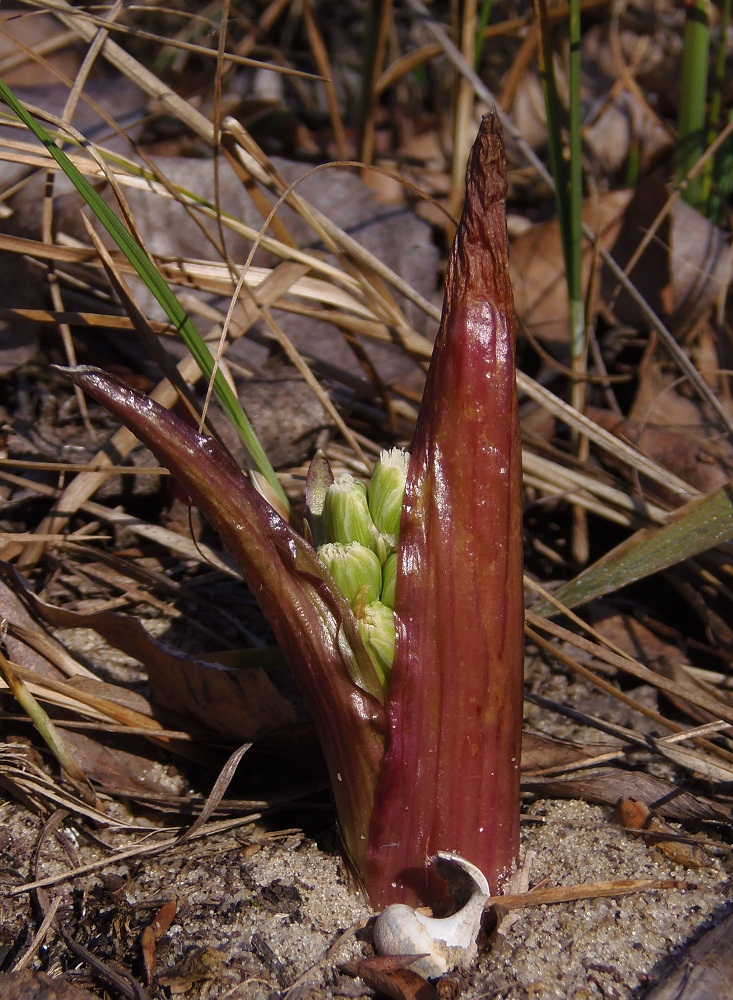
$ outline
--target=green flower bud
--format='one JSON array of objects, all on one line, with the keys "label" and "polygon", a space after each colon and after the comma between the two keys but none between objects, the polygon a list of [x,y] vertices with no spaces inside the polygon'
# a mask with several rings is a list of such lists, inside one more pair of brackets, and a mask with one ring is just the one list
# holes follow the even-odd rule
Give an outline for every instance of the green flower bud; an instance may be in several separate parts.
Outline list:
[{"label": "green flower bud", "polygon": [[380,601],[376,601],[366,606],[362,617],[357,617],[357,626],[363,642],[375,668],[377,674],[382,684],[386,687],[387,682],[394,658],[396,636],[394,618],[394,612]]},{"label": "green flower bud", "polygon": [[379,531],[396,539],[399,533],[400,521],[406,480],[410,456],[404,449],[394,448],[382,452],[373,472],[368,488],[368,504],[373,521]]},{"label": "green flower bud", "polygon": [[[323,451],[319,449],[316,453],[309,466],[306,478],[305,489],[306,515],[306,527],[310,532],[310,539],[316,547],[326,541],[324,518],[324,510],[327,493],[329,488],[334,482],[334,477],[329,463]],[[303,533],[308,537],[308,530]]]},{"label": "green flower bud", "polygon": [[349,474],[345,472],[329,488],[326,495],[324,513],[327,532],[330,541],[344,543],[355,541],[376,552],[377,548],[377,533],[369,512],[365,486]]},{"label": "green flower bud", "polygon": [[395,551],[396,545],[394,536],[382,533],[376,530],[376,553],[379,559],[381,565],[383,565],[391,553]]},{"label": "green flower bud", "polygon": [[356,542],[346,544],[336,543],[327,543],[319,547],[318,555],[331,574],[342,593],[353,607],[358,600],[363,606],[378,600],[382,584],[381,566],[377,555],[370,549]]},{"label": "green flower bud", "polygon": [[394,609],[395,588],[397,572],[397,565],[398,561],[397,552],[392,552],[386,560],[382,568],[382,588],[380,598],[381,602],[390,608]]}]

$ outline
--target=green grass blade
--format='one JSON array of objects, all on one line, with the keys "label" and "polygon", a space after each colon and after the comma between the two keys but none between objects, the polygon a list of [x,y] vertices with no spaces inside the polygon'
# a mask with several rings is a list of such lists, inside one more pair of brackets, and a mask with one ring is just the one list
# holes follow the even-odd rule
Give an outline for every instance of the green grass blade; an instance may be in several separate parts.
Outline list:
[{"label": "green grass blade", "polygon": [[476,28],[476,32],[474,56],[474,69],[478,70],[480,63],[484,47],[484,32],[490,20],[493,0],[482,0],[481,4]]},{"label": "green grass blade", "polygon": [[551,172],[555,182],[555,197],[563,251],[569,300],[571,357],[576,360],[582,356],[585,344],[585,322],[582,286],[582,159],[581,136],[580,61],[580,0],[572,0],[570,7],[569,33],[570,37],[569,90],[569,158],[564,157],[562,138],[563,130],[563,111],[553,66],[551,29],[546,0],[535,0],[540,33],[540,43],[538,53],[541,83],[546,111]]},{"label": "green grass blade", "polygon": [[[733,188],[733,140],[729,139],[718,151],[714,158],[706,163],[703,174],[703,202],[707,218],[719,223],[723,216]],[[726,65],[729,50],[727,40],[733,14],[733,0],[723,0],[717,29],[718,43],[718,52],[711,78],[708,120],[708,144],[712,143],[720,131],[724,93],[727,84]],[[733,119],[733,110],[727,116],[728,125]]]},{"label": "green grass blade", "polygon": [[62,732],[53,722],[26,684],[16,672],[16,668],[0,651],[0,674],[6,682],[9,690],[28,717],[68,777],[84,795],[86,801],[96,803],[89,781],[64,741]]},{"label": "green grass blade", "polygon": [[570,189],[568,164],[563,155],[562,134],[562,117],[561,104],[554,71],[551,38],[551,29],[546,0],[535,0],[535,4],[540,32],[540,42],[538,50],[538,59],[541,84],[546,112],[551,173],[555,182],[555,193],[566,272],[570,273],[569,265],[571,250],[568,241],[570,230],[569,222],[571,213],[569,198]]},{"label": "green grass blade", "polygon": [[[712,189],[708,212],[708,216],[714,221],[720,221],[724,214],[733,192],[733,136],[729,136],[716,154]],[[730,126],[733,121],[733,109],[728,114],[726,126]]]},{"label": "green grass blade", "polygon": [[[663,570],[733,538],[733,487],[725,485],[707,495],[691,502],[673,513],[666,524],[658,528],[642,529],[555,592],[554,597],[569,609]],[[547,616],[558,612],[549,602],[542,602],[532,609],[536,614]]]},{"label": "green grass blade", "polygon": [[566,258],[567,278],[571,325],[570,332],[571,356],[573,360],[581,358],[585,350],[585,315],[582,282],[582,213],[583,191],[581,134],[581,43],[580,0],[570,0],[569,32],[570,49],[569,62],[569,192],[568,197],[569,217],[566,222],[569,232],[565,240],[569,249]]},{"label": "green grass blade", "polygon": [[[730,23],[733,0],[722,0],[720,18],[717,28],[718,44],[718,53],[710,74],[706,140],[708,146],[715,140],[720,123],[724,89],[726,82],[726,63],[728,51],[726,41]],[[715,204],[715,178],[718,156],[707,160],[701,173],[701,209],[713,222],[718,220],[718,208]]]},{"label": "green grass blade", "polygon": [[4,82],[0,79],[0,98],[39,140],[71,182],[156,299],[176,329],[207,379],[214,377],[214,390],[220,403],[236,430],[246,450],[252,465],[267,481],[287,511],[289,502],[255,433],[237,398],[220,370],[214,376],[214,360],[209,349],[187,313],[158,271],[150,257],[64,152],[57,146],[52,137],[23,106]]},{"label": "green grass blade", "polygon": [[[705,140],[705,108],[706,104],[710,34],[708,14],[709,0],[695,0],[687,5],[683,44],[681,94],[678,123],[677,182],[682,182],[695,165],[703,153]],[[703,188],[702,176],[699,174],[688,183],[683,195],[684,199],[696,208],[700,208]]]}]

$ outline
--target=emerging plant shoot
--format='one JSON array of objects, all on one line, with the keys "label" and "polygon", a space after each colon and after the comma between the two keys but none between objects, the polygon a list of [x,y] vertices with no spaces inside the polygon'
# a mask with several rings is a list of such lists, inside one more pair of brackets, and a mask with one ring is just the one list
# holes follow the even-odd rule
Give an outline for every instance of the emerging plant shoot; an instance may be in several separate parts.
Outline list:
[{"label": "emerging plant shoot", "polygon": [[423,901],[430,896],[425,859],[445,850],[458,853],[484,872],[494,894],[517,861],[519,834],[519,779],[523,693],[523,622],[521,456],[515,381],[515,316],[509,276],[505,213],[506,179],[501,128],[496,114],[485,117],[469,159],[465,205],[448,264],[443,314],[414,437],[401,522],[395,595],[396,649],[387,698],[388,742],[376,794],[365,882],[373,902],[385,904],[397,898]]},{"label": "emerging plant shoot", "polygon": [[381,456],[368,487],[347,475],[335,480],[322,454],[316,457],[306,487],[310,521],[304,539],[268,505],[223,449],[144,396],[94,369],[74,369],[68,376],[120,418],[169,469],[221,535],[268,618],[307,699],[327,761],[344,842],[349,858],[375,906],[396,902],[431,902],[437,893],[425,862],[439,852],[459,855],[484,873],[494,894],[517,860],[519,817],[519,777],[523,681],[521,466],[514,368],[515,319],[508,275],[503,144],[497,116],[484,119],[468,165],[466,202],[448,267],[443,315],[410,456],[396,449]]}]

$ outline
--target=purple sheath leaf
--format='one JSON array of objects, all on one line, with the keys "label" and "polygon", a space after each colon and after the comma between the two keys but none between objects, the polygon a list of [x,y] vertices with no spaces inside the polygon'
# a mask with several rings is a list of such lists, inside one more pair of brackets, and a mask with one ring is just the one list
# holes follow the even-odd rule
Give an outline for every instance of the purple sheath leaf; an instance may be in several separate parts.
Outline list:
[{"label": "purple sheath leaf", "polygon": [[303,690],[328,765],[341,828],[347,850],[357,870],[362,868],[375,784],[384,744],[384,717],[381,688],[366,650],[361,642],[351,610],[310,546],[269,506],[230,457],[215,441],[198,433],[162,406],[95,368],[58,369],[111,412],[140,439],[169,470],[221,536],[272,627],[278,641]]},{"label": "purple sheath leaf", "polygon": [[438,851],[454,851],[483,870],[494,893],[516,862],[519,838],[519,776],[523,695],[523,628],[521,458],[514,367],[515,318],[508,269],[505,211],[506,182],[502,134],[496,115],[485,118],[468,162],[466,203],[449,262],[443,315],[414,438],[401,523],[396,594],[397,643],[388,696],[388,744],[377,789],[364,885],[376,907],[398,900],[430,902],[436,888],[427,881],[426,860]]}]

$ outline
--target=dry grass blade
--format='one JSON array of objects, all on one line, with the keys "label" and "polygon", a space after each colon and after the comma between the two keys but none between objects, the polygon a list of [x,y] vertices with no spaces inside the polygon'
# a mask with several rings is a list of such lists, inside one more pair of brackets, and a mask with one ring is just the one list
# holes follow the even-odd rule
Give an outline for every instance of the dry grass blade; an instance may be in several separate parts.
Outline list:
[{"label": "dry grass blade", "polygon": [[707,754],[672,746],[662,740],[651,741],[656,750],[663,756],[692,773],[701,776],[712,783],[718,782],[727,783],[733,782],[733,762],[724,763],[719,760],[715,761]]},{"label": "dry grass blade", "polygon": [[[89,42],[93,41],[99,28],[109,27],[107,20],[90,12],[76,9],[62,0],[22,0],[26,6],[46,11],[51,11],[77,35]],[[216,49],[183,40],[179,38],[174,39],[143,30],[139,27],[128,27],[124,25],[114,25],[114,32],[122,35],[127,34],[157,42],[163,42],[170,47],[215,60],[218,54]],[[270,70],[292,76],[313,79],[314,75],[289,67],[277,66],[233,53],[225,53],[224,58],[233,64]],[[115,48],[104,53],[111,63],[122,71],[121,63],[126,53],[114,43]]]},{"label": "dry grass blade", "polygon": [[14,964],[12,968],[12,972],[17,972],[29,966],[31,961],[43,944],[47,935],[55,921],[56,914],[62,901],[60,897],[56,897],[50,904],[45,913],[43,919],[34,936],[33,940],[23,955]]},{"label": "dry grass blade", "polygon": [[[12,663],[0,651],[0,669],[7,687],[28,716],[70,781],[90,805],[97,805],[97,799],[85,774],[68,748],[61,732],[53,723],[21,676],[22,668]],[[3,635],[6,629],[6,623],[2,622]]]},{"label": "dry grass blade", "polygon": [[674,879],[642,879],[628,880],[618,879],[570,886],[538,887],[526,893],[514,893],[489,898],[487,906],[497,905],[508,910],[512,910],[530,906],[555,904],[601,897],[618,897],[633,893],[660,890],[685,890],[686,882]]},{"label": "dry grass blade", "polygon": [[[651,529],[643,529],[613,549],[562,587],[555,595],[555,599],[566,607],[572,607],[616,590],[729,542],[733,534],[733,498],[727,485],[680,508],[667,518],[662,526]],[[535,609],[538,614],[551,613],[550,607],[546,602]]]},{"label": "dry grass blade", "polygon": [[12,745],[0,744],[0,785],[14,797],[20,799],[33,811],[43,815],[56,808],[66,809],[70,814],[86,819],[104,829],[109,827],[122,829],[143,830],[148,831],[146,827],[125,823],[106,814],[57,784],[39,767],[33,762],[30,755],[24,750]]},{"label": "dry grass blade", "polygon": [[583,414],[575,410],[557,396],[521,371],[516,374],[519,389],[578,433],[586,436],[595,444],[643,475],[676,494],[682,501],[690,499],[699,494],[693,487],[658,463],[643,454],[637,449],[613,436]]},{"label": "dry grass blade", "polygon": [[[169,475],[169,471],[161,467],[134,468],[129,466],[118,466],[112,465],[106,468],[87,463],[72,463],[0,458],[0,467],[40,471],[49,471],[73,473],[82,472],[103,472],[107,475],[123,476],[138,475],[144,476],[151,475],[164,477]],[[71,534],[63,537],[71,539],[75,536]]]},{"label": "dry grass blade", "polygon": [[180,835],[179,842],[187,840],[195,835],[206,824],[218,807],[228,788],[239,764],[247,751],[252,747],[252,743],[247,743],[237,749],[230,757],[222,768],[217,779],[208,795],[201,811],[191,826]]},{"label": "dry grass blade", "polygon": [[548,459],[525,447],[523,459],[525,485],[536,487],[545,496],[563,496],[570,502],[581,504],[616,523],[631,526],[638,521],[662,524],[667,520],[668,512],[652,502],[634,498],[619,487],[607,485],[599,475],[593,475],[579,469],[565,466],[559,462]]},{"label": "dry grass blade", "polygon": [[[610,651],[606,647],[583,638],[558,625],[548,621],[527,611],[527,620],[531,627],[530,634],[533,639],[540,640],[540,635],[534,630],[541,630],[594,656],[600,661],[611,665],[636,678],[673,695],[693,703],[709,712],[715,717],[733,723],[733,707],[720,699],[713,697],[704,691],[692,692],[687,688],[656,673],[632,658]],[[578,663],[575,668],[583,669]],[[554,647],[547,645],[548,651]],[[563,655],[556,651],[554,655]],[[617,691],[617,696],[621,697],[621,693]],[[675,724],[667,722],[670,726]]]},{"label": "dry grass blade", "polygon": [[303,16],[305,23],[309,42],[314,59],[324,81],[327,103],[339,159],[346,160],[348,153],[346,135],[335,87],[333,81],[333,74],[329,55],[316,20],[316,7],[313,0],[305,0],[303,7]]},{"label": "dry grass blade", "polygon": [[377,80],[383,64],[387,41],[392,21],[392,0],[381,0],[371,4],[368,10],[366,26],[366,41],[362,74],[361,103],[359,118],[358,158],[366,164],[373,163],[375,136],[375,122],[380,92]]},{"label": "dry grass blade", "polygon": [[[453,127],[453,154],[451,166],[451,192],[449,202],[452,214],[457,215],[463,202],[465,190],[465,167],[473,139],[473,109],[474,95],[471,83],[464,75],[458,75],[455,97]],[[478,22],[478,0],[465,0],[462,6],[460,21],[455,25],[455,41],[458,45],[467,64],[474,65]]]},{"label": "dry grass blade", "polygon": [[[8,891],[8,896],[17,896],[39,888],[47,888],[95,872],[102,871],[123,861],[165,853],[179,847],[179,836],[169,837],[152,843],[148,842],[140,843],[132,847],[110,852],[108,856],[87,864],[81,865],[63,872],[40,878],[16,887]],[[257,822],[263,818],[262,812],[254,812],[237,818],[217,821],[209,824],[192,835],[189,839],[198,839],[205,838]],[[167,832],[156,830],[154,835]],[[150,830],[146,828],[145,833],[150,837]]]},{"label": "dry grass blade", "polygon": [[[0,320],[27,320],[50,325],[58,323],[65,323],[78,327],[105,328],[117,330],[133,330],[133,324],[129,317],[109,315],[102,313],[79,312],[67,310],[58,311],[45,309],[19,308],[0,308]],[[150,327],[158,334],[162,335],[173,332],[169,324],[160,322],[153,322]]]},{"label": "dry grass blade", "polygon": [[[76,714],[100,721],[109,721],[133,728],[137,731],[168,741],[157,735],[164,732],[164,727],[149,715],[134,710],[123,704],[81,688],[72,681],[66,682],[57,682],[47,679],[39,678],[30,670],[15,663],[15,674],[25,683],[32,685],[38,696],[46,700],[53,701],[54,694],[62,696],[55,701]],[[105,685],[98,681],[100,688],[105,689]]]},{"label": "dry grass blade", "polygon": [[[167,548],[183,557],[216,569],[230,577],[241,580],[241,575],[227,556],[202,543],[196,543],[176,532],[158,525],[141,522],[138,517],[108,507],[102,504],[89,501],[84,501],[78,504],[78,508],[106,522],[126,527],[141,537]],[[63,493],[43,484],[7,473],[0,472],[0,479],[44,496],[59,498]]]},{"label": "dry grass blade", "polygon": [[[22,543],[24,544],[33,542],[52,543],[57,544],[62,546],[73,538],[73,534],[47,533],[33,531],[35,532],[3,532],[2,538],[3,542],[10,543]],[[89,535],[85,534],[84,536],[87,540],[106,541],[110,540],[110,535]]]}]

